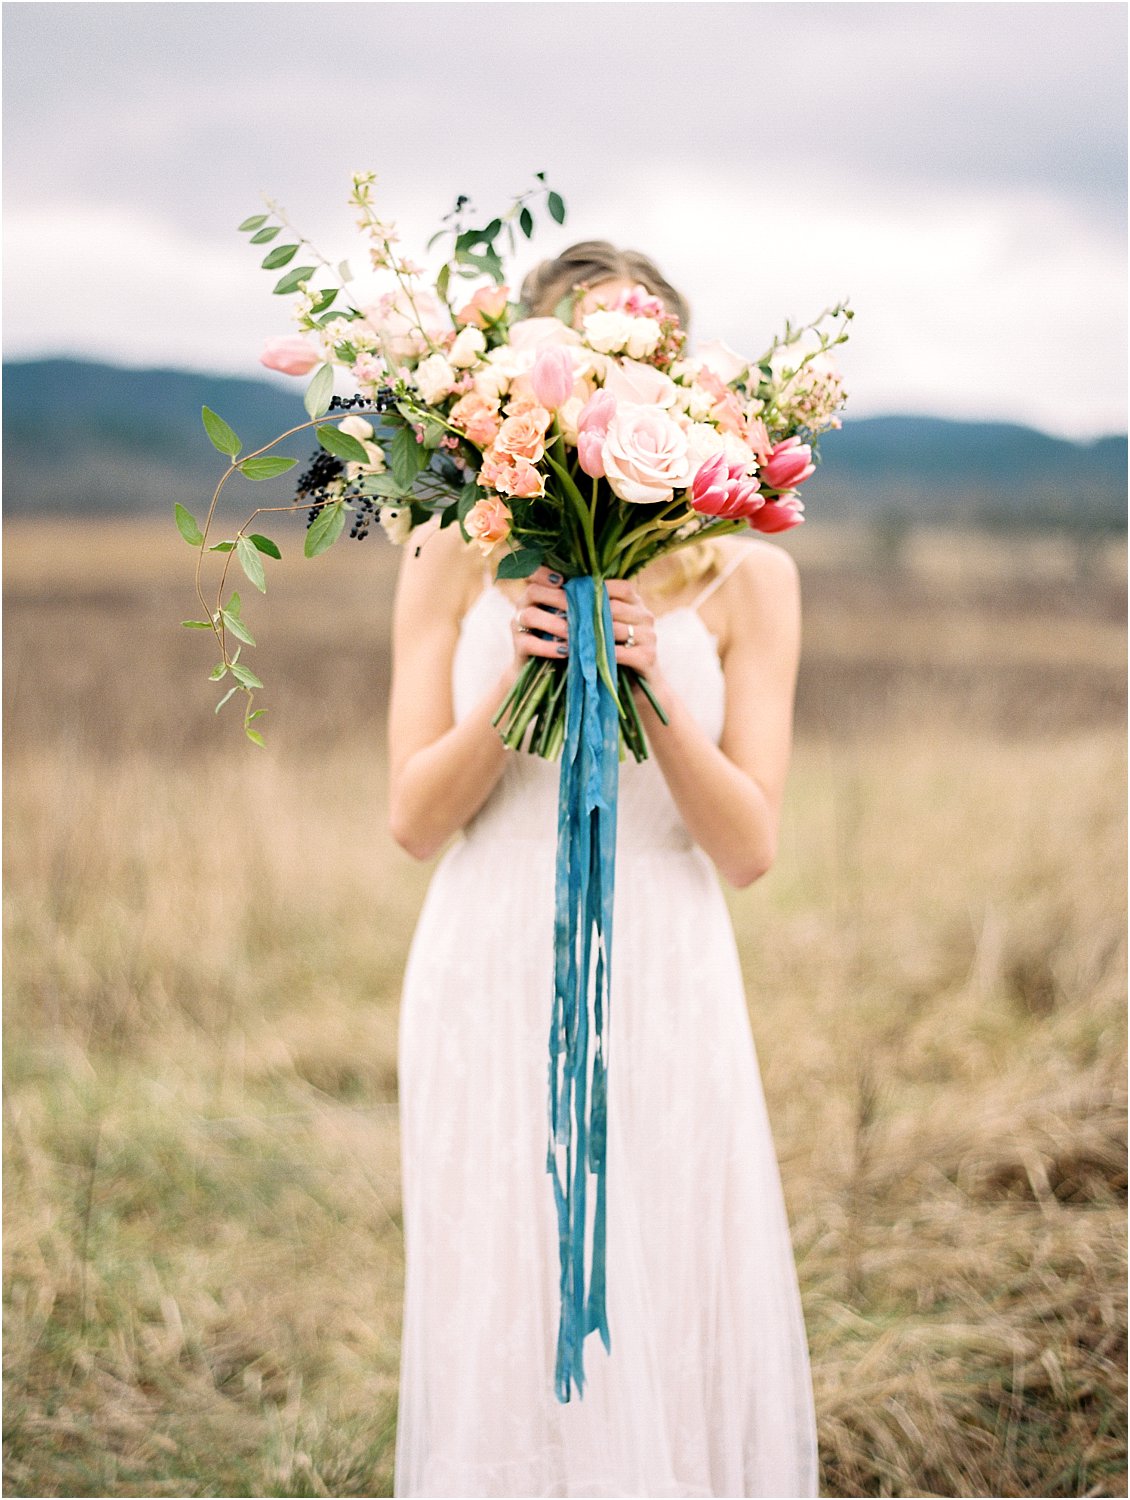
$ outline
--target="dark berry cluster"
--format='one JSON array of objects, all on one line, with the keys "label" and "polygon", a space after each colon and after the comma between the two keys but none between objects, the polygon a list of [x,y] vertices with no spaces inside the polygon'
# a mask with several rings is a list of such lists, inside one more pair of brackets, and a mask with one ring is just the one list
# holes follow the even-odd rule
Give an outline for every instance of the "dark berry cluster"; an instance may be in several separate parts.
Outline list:
[{"label": "dark berry cluster", "polygon": [[381,388],[374,397],[366,396],[359,393],[349,397],[332,396],[329,405],[329,410],[347,410],[357,406],[369,407],[379,413],[387,410],[394,404],[395,398],[390,388]]},{"label": "dark berry cluster", "polygon": [[351,527],[348,534],[350,538],[361,539],[368,535],[370,527],[379,517],[379,508],[369,496],[360,495],[353,497],[353,503],[356,508],[354,512]]}]

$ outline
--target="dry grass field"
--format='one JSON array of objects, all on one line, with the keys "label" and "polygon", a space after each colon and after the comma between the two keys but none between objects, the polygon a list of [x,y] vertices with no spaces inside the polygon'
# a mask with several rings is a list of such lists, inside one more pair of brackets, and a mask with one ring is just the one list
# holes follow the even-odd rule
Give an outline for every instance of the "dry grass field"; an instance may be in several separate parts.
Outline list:
[{"label": "dry grass field", "polygon": [[[284,549],[265,600],[239,584],[258,647],[243,654],[266,683],[265,750],[243,739],[235,700],[216,718],[210,639],[177,623],[200,614],[191,585],[193,558],[169,522],[155,526],[9,522],[5,530],[5,1493],[29,1496],[356,1496],[391,1494],[402,1271],[395,1061],[399,978],[428,872],[394,847],[384,828],[383,708],[394,553],[375,536],[306,562],[297,525],[270,529]],[[763,881],[730,897],[788,1204],[809,1329],[827,1495],[972,1496],[1125,1495],[1125,551],[1047,540],[913,534],[897,559],[882,556],[867,534],[813,525],[787,540],[802,569],[806,625],[795,756],[778,863]]]}]

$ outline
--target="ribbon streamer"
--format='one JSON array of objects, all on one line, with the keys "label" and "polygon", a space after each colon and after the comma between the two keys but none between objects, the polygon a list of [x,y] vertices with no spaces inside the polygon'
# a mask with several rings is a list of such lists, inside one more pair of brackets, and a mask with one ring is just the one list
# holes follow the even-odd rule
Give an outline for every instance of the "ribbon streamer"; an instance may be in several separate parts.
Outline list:
[{"label": "ribbon streamer", "polygon": [[[566,729],[560,769],[555,902],[554,1000],[549,1041],[549,1142],[546,1171],[552,1173],[559,1228],[561,1308],[556,1356],[555,1391],[559,1402],[569,1402],[571,1381],[584,1396],[583,1342],[595,1329],[610,1353],[605,1297],[607,1095],[606,1067],[619,759],[619,712],[616,696],[597,671],[596,599],[598,586],[609,675],[616,683],[611,605],[602,581],[584,574],[566,581],[570,643],[566,688]],[[596,1194],[588,1291],[585,1285],[586,1171],[594,1174]],[[592,1066],[589,1071],[589,1000],[592,1004]]]}]

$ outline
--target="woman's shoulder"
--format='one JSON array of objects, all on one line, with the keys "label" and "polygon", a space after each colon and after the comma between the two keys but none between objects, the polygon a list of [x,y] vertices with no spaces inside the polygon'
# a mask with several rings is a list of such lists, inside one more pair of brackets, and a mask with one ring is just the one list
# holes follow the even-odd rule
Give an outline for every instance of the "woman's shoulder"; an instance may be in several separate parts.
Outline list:
[{"label": "woman's shoulder", "polygon": [[785,616],[799,612],[800,594],[799,570],[793,556],[778,544],[761,537],[728,536],[719,539],[720,556],[717,577],[724,571],[727,575],[725,583],[717,589],[711,602],[717,604],[723,617],[724,637],[727,644],[740,637],[747,638],[758,633],[750,629],[752,622],[781,620]]},{"label": "woman's shoulder", "polygon": [[461,617],[483,582],[483,565],[476,549],[465,541],[457,524],[441,527],[436,520],[415,529],[404,545],[400,571],[400,591],[409,602],[416,601],[434,611],[438,608],[457,620]]}]

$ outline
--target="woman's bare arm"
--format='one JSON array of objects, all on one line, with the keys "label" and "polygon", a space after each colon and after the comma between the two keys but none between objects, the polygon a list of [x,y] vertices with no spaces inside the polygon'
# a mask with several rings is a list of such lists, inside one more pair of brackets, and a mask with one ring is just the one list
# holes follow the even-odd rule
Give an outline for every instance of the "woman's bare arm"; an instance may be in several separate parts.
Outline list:
[{"label": "woman's bare arm", "polygon": [[[529,632],[515,636],[515,655],[474,709],[456,726],[451,684],[452,664],[470,581],[467,546],[455,526],[428,534],[417,557],[412,543],[406,550],[399,577],[393,618],[393,663],[388,726],[389,762],[389,829],[395,841],[416,858],[428,859],[479,811],[502,774],[509,752],[491,721],[528,655],[555,655],[554,646]],[[533,606],[566,601],[564,592],[548,585],[540,570],[527,584],[523,597],[525,623],[567,635],[566,622]]]},{"label": "woman's bare arm", "polygon": [[[738,566],[717,597],[726,599],[728,624],[723,664],[726,686],[726,717],[720,746],[713,743],[656,665],[619,646],[616,659],[644,669],[670,721],[665,727],[645,697],[637,691],[637,700],[651,750],[662,771],[689,832],[734,886],[747,886],[766,872],[775,858],[780,814],[791,753],[793,708],[800,647],[800,591],[798,570],[791,556],[772,543],[740,543],[757,552]],[[622,583],[609,588],[631,588]]]}]

